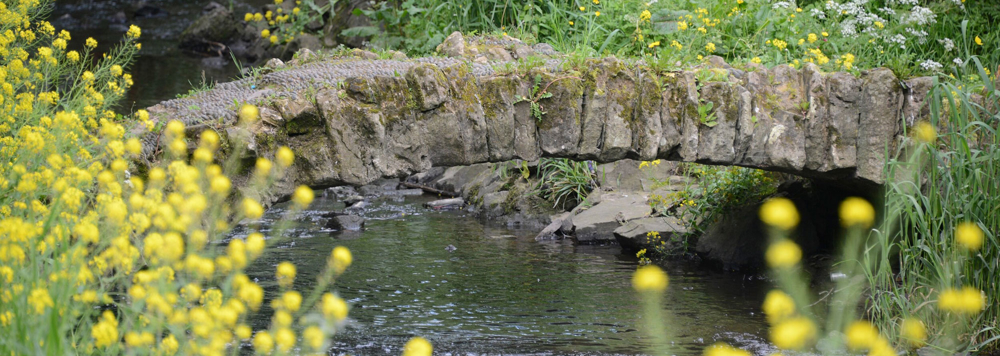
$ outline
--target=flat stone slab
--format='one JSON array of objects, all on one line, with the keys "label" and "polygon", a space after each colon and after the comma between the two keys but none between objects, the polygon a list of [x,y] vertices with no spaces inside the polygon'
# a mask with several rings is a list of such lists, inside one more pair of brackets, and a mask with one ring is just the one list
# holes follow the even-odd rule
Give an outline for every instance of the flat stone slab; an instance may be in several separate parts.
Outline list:
[{"label": "flat stone slab", "polygon": [[613,232],[625,222],[636,219],[649,216],[653,211],[647,202],[647,197],[640,193],[630,192],[604,194],[598,204],[573,216],[572,220],[574,228],[576,241],[580,243],[595,243],[611,241],[615,239]]},{"label": "flat stone slab", "polygon": [[[674,217],[650,217],[630,221],[614,230],[614,236],[621,246],[623,250],[632,251],[653,248],[659,245],[669,248],[673,237],[678,235],[687,233],[688,229],[680,220]],[[649,233],[656,231],[659,235],[659,239],[653,239],[648,236]]]}]

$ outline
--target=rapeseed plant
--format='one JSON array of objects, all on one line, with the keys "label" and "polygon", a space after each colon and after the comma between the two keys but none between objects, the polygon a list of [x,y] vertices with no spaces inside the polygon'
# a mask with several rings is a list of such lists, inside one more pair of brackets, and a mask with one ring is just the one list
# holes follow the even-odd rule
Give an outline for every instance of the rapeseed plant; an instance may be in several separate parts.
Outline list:
[{"label": "rapeseed plant", "polygon": [[[48,1],[25,0],[13,5],[0,4],[0,101],[4,114],[0,116],[0,237],[0,354],[45,354],[210,355],[235,354],[242,343],[253,345],[257,354],[322,353],[328,349],[330,336],[343,326],[350,310],[345,300],[326,290],[354,261],[348,248],[335,247],[313,293],[305,295],[291,288],[297,270],[285,261],[275,270],[280,295],[270,302],[274,312],[269,326],[253,331],[247,320],[264,304],[264,289],[244,273],[248,264],[260,257],[274,240],[252,230],[245,238],[235,237],[223,245],[233,224],[261,218],[265,207],[252,197],[241,197],[227,176],[236,162],[216,157],[224,139],[212,129],[195,134],[194,150],[189,151],[189,128],[179,121],[155,123],[144,109],[124,118],[110,109],[134,82],[125,70],[140,47],[141,28],[130,25],[121,44],[96,61],[90,61],[97,41],[87,38],[82,53],[65,50],[72,36],[64,31],[57,33],[42,17]],[[258,160],[250,184],[261,190],[281,177],[294,161],[294,153],[284,146],[274,153],[275,163],[265,158]],[[139,158],[146,149],[140,139],[162,134],[162,163],[140,167]],[[290,215],[306,208],[315,197],[311,189],[303,186],[294,190]],[[250,104],[238,108],[242,124],[256,122],[260,111]]]}]

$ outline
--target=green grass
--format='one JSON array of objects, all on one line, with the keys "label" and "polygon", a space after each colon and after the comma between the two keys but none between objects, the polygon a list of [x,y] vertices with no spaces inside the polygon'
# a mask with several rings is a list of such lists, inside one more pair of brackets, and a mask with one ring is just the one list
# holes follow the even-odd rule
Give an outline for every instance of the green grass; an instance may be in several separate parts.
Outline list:
[{"label": "green grass", "polygon": [[[941,131],[936,141],[927,144],[913,140],[900,153],[900,158],[890,162],[887,168],[889,176],[893,178],[885,188],[885,223],[871,239],[872,251],[880,251],[872,257],[879,263],[865,270],[873,289],[869,309],[874,319],[883,330],[896,330],[902,318],[915,315],[925,320],[930,327],[931,334],[937,336],[958,332],[962,337],[960,342],[947,345],[951,350],[976,349],[995,349],[1000,336],[998,318],[1000,314],[1000,288],[997,278],[1000,271],[1000,211],[1000,137],[996,134],[1000,115],[1000,97],[980,65],[984,86],[963,88],[945,83],[936,84],[929,98],[933,124]],[[973,286],[985,292],[988,303],[983,314],[970,320],[956,320],[947,315],[934,312],[924,304],[933,302],[942,288]],[[956,245],[953,234],[955,226],[962,222],[973,222],[985,231],[986,240],[982,249],[969,255]]]},{"label": "green grass", "polygon": [[590,170],[587,162],[579,162],[567,159],[550,159],[544,158],[540,161],[538,171],[539,181],[536,187],[536,191],[539,196],[553,202],[553,206],[569,209],[584,201],[588,194],[598,186],[593,175]]}]

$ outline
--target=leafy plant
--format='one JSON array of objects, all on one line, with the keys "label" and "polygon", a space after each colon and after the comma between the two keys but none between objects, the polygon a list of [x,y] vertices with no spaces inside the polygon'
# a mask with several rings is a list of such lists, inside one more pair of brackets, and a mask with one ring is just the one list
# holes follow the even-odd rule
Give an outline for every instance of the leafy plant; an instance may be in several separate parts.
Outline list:
[{"label": "leafy plant", "polygon": [[541,80],[541,75],[536,75],[534,78],[534,84],[531,89],[529,97],[523,97],[519,95],[516,95],[514,104],[522,102],[529,102],[532,115],[537,121],[541,122],[543,117],[547,112],[542,110],[539,100],[549,98],[553,96],[553,94],[546,91],[549,85],[546,85],[545,89],[540,89]]},{"label": "leafy plant", "polygon": [[715,114],[712,110],[714,106],[713,102],[709,101],[709,102],[703,104],[699,104],[697,108],[701,124],[705,125],[709,127],[715,127],[718,123]]},{"label": "leafy plant", "polygon": [[590,167],[593,162],[579,162],[561,158],[555,159],[543,158],[539,164],[539,181],[536,188],[537,194],[543,198],[553,201],[555,207],[570,208],[584,201],[588,193],[598,186]]}]

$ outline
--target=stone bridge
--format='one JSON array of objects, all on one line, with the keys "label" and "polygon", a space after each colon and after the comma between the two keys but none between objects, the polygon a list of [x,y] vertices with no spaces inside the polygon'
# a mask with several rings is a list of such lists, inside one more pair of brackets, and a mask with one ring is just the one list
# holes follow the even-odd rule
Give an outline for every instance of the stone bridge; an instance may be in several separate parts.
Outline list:
[{"label": "stone bridge", "polygon": [[[903,127],[928,115],[923,100],[932,83],[931,78],[899,79],[887,68],[854,73],[824,73],[811,63],[797,69],[784,65],[768,69],[752,65],[737,70],[715,57],[689,70],[666,71],[613,58],[587,59],[529,57],[492,64],[453,58],[373,59],[374,54],[357,50],[352,54],[326,57],[305,53],[288,64],[269,64],[271,72],[217,85],[215,89],[186,98],[167,101],[148,109],[155,120],[179,119],[188,123],[190,135],[210,126],[225,138],[250,135],[247,158],[272,155],[279,145],[289,145],[298,156],[289,177],[275,194],[287,193],[294,183],[317,187],[368,183],[382,177],[398,177],[440,166],[558,157],[606,162],[629,158],[641,160],[662,159],[720,165],[738,165],[854,184],[883,184],[886,157],[899,143]],[[251,102],[261,107],[261,120],[248,128],[235,125],[238,103]]]}]

